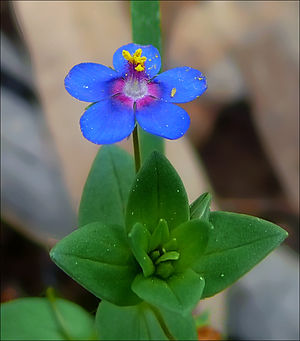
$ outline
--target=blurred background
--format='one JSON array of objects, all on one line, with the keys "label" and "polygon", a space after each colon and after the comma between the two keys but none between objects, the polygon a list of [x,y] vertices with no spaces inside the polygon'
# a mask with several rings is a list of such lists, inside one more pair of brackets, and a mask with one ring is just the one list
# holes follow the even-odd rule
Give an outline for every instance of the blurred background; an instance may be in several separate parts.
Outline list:
[{"label": "blurred background", "polygon": [[[166,154],[182,177],[191,201],[207,189],[213,192],[214,208],[258,216],[276,223],[289,231],[289,236],[283,246],[270,255],[257,267],[226,291],[200,303],[197,311],[209,310],[213,327],[232,340],[276,339],[299,340],[299,117],[299,2],[294,2],[161,1],[164,70],[185,65],[200,69],[208,78],[208,90],[200,98],[183,106],[190,114],[192,123],[187,135],[178,141],[167,141]],[[76,227],[76,214],[85,180],[98,147],[82,138],[78,122],[86,104],[75,100],[64,90],[63,81],[71,67],[81,62],[96,62],[111,66],[113,53],[118,47],[131,41],[129,1],[1,1],[1,191],[2,255],[1,302],[19,297],[43,295],[47,286],[53,286],[59,294],[82,305],[91,312],[96,312],[98,300],[70,279],[51,262],[48,255],[49,248]],[[119,144],[131,152],[131,140]]]}]

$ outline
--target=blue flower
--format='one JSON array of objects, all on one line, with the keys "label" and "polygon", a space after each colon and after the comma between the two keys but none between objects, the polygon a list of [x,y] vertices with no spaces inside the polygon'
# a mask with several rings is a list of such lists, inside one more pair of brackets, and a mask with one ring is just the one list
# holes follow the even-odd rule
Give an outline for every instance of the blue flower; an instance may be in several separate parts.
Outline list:
[{"label": "blue flower", "polygon": [[176,139],[184,135],[190,124],[190,119],[185,110],[172,103],[182,103],[190,101],[201,95],[207,89],[206,80],[200,71],[187,67],[180,67],[172,69],[157,75],[161,67],[161,59],[158,51],[153,45],[143,46],[131,43],[121,47],[114,53],[113,60],[114,69],[95,63],[82,63],[74,66],[65,78],[65,88],[71,95],[79,100],[92,103],[86,110],[80,120],[81,131],[85,138],[96,144],[111,144],[119,141],[130,135],[134,128],[137,121],[141,128],[149,133],[169,139]]}]

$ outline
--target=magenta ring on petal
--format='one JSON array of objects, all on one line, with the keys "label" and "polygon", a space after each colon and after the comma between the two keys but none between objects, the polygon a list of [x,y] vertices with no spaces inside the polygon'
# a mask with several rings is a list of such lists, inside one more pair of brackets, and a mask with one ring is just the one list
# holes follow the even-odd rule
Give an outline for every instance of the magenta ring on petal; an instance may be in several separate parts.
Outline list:
[{"label": "magenta ring on petal", "polygon": [[85,138],[96,144],[110,144],[120,141],[131,134],[137,121],[141,128],[152,134],[171,139],[176,139],[182,137],[188,129],[190,122],[188,114],[181,108],[171,103],[182,103],[190,101],[200,96],[207,88],[206,79],[200,71],[187,67],[181,67],[169,70],[158,75],[161,67],[161,60],[158,50],[152,45],[143,46],[131,43],[118,48],[113,57],[113,63],[115,70],[97,63],[82,63],[74,66],[65,78],[65,87],[69,94],[81,101],[89,102],[96,105],[89,106],[80,121],[81,131]]}]

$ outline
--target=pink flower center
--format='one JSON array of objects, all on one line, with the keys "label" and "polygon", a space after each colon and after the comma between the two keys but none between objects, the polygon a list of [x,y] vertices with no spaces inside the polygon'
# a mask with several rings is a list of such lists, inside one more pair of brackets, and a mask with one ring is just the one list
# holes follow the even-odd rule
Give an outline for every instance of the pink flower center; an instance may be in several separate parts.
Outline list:
[{"label": "pink flower center", "polygon": [[[118,79],[114,81],[112,87],[111,92],[115,99],[125,105],[133,108],[135,103],[137,108],[141,108],[150,104],[159,98],[160,93],[158,84],[150,82],[148,76],[144,70],[136,70],[136,64],[126,58],[124,58],[128,60],[128,65],[127,72],[123,78]],[[144,59],[141,63],[141,65],[144,65]],[[136,58],[140,58],[139,54]]]},{"label": "pink flower center", "polygon": [[147,81],[143,79],[138,79],[133,76],[126,78],[125,80],[123,90],[124,95],[130,98],[134,101],[136,102],[138,99],[142,99],[144,97],[148,94],[148,90]]}]

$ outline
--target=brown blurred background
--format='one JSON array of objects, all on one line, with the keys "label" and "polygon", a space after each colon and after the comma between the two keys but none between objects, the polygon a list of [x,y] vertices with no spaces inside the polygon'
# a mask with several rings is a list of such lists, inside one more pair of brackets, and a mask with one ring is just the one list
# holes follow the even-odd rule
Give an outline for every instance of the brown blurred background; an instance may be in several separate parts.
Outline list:
[{"label": "brown blurred background", "polygon": [[[288,230],[289,236],[284,245],[230,289],[200,304],[199,310],[210,309],[212,324],[231,339],[297,339],[299,335],[299,279],[298,272],[299,236],[299,120],[299,67],[298,2],[247,2],[161,1],[164,69],[185,65],[200,69],[208,78],[208,91],[198,99],[182,106],[190,113],[192,122],[187,136],[178,141],[168,141],[166,145],[167,155],[182,177],[191,201],[206,190],[212,190],[215,208],[258,216],[274,222]],[[76,213],[85,179],[98,148],[81,137],[78,121],[86,105],[71,98],[64,89],[63,79],[72,66],[83,61],[89,61],[112,65],[112,54],[118,47],[131,41],[129,3],[125,1],[1,1],[1,143],[2,147],[1,188],[2,247],[3,251],[1,301],[28,295],[38,296],[43,294],[47,286],[52,285],[64,296],[81,304],[91,312],[96,310],[98,301],[55,267],[48,258],[48,248],[76,227]],[[119,144],[131,152],[131,140]]]}]

